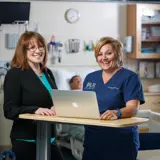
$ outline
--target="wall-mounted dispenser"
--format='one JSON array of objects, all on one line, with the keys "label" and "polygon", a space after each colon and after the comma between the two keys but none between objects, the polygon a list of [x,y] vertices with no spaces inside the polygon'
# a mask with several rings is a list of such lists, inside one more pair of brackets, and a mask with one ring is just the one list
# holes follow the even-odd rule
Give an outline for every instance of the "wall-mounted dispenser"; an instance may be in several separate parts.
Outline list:
[{"label": "wall-mounted dispenser", "polygon": [[6,48],[9,49],[14,49],[16,47],[19,37],[19,35],[15,33],[9,33],[7,34],[6,35]]},{"label": "wall-mounted dispenser", "polygon": [[127,36],[125,37],[124,38],[124,52],[127,53],[131,53],[133,50],[133,36]]},{"label": "wall-mounted dispenser", "polygon": [[80,44],[80,40],[78,39],[68,39],[65,43],[65,49],[67,53],[75,53],[79,52]]}]

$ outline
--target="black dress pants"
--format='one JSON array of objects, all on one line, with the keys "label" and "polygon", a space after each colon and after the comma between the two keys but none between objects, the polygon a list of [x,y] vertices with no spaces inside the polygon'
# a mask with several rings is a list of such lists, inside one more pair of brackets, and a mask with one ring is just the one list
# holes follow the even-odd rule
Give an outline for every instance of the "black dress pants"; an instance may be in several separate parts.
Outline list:
[{"label": "black dress pants", "polygon": [[[17,140],[11,140],[12,144],[12,150],[16,155],[16,160],[36,160],[36,143],[30,142],[21,141]],[[55,142],[51,144],[51,159],[49,160],[63,160],[63,157],[61,152],[59,148],[56,143],[57,142]]]}]

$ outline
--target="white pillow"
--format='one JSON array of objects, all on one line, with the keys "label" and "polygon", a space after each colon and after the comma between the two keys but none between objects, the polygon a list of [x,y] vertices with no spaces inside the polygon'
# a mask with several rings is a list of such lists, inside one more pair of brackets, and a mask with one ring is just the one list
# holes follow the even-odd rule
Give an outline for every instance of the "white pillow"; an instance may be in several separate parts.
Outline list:
[{"label": "white pillow", "polygon": [[70,90],[69,81],[76,73],[74,72],[70,72],[66,70],[62,69],[64,70],[60,69],[51,69],[52,72],[55,78],[56,83],[59,90]]}]

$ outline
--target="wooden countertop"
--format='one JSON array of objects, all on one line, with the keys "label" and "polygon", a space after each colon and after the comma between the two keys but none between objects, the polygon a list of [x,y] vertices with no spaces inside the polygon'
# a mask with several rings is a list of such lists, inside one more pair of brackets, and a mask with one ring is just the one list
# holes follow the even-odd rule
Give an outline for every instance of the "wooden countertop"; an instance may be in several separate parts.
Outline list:
[{"label": "wooden countertop", "polygon": [[155,96],[160,96],[160,92],[144,92],[144,95],[154,96],[157,95]]},{"label": "wooden countertop", "polygon": [[118,128],[123,127],[134,126],[139,124],[144,123],[148,121],[149,120],[145,118],[141,118],[135,117],[122,119],[114,120],[103,120],[87,119],[71,118],[62,117],[50,116],[45,116],[33,114],[23,114],[19,115],[19,118],[24,119],[29,119],[41,121],[56,122],[64,123],[79,124],[90,125],[101,126],[112,127],[116,127]]}]

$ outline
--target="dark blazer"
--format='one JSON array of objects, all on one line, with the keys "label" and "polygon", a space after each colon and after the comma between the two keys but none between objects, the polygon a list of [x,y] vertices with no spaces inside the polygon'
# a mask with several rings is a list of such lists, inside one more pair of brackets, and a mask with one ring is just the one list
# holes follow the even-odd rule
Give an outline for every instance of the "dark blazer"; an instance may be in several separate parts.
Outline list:
[{"label": "dark blazer", "polygon": [[[45,86],[42,83],[38,77],[32,69],[26,69],[22,70],[19,68],[14,68],[10,69],[5,77],[4,86],[4,116],[8,119],[10,119],[14,121],[12,126],[11,135],[10,135],[12,139],[35,139],[36,137],[36,130],[37,130],[35,121],[31,120],[18,119],[19,114],[28,113],[34,113],[37,109],[41,107],[46,108],[51,108],[53,105],[53,103],[49,93]],[[45,69],[43,72],[48,80],[50,84],[53,89],[57,89],[57,88],[54,77],[52,73],[48,68],[46,72]]]}]

